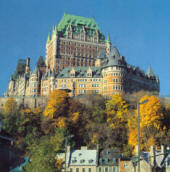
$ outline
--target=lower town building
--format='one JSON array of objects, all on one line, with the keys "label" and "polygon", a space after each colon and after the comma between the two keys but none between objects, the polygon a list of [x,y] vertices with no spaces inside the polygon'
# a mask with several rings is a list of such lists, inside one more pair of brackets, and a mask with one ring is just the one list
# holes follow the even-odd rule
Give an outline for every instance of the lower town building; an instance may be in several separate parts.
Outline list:
[{"label": "lower town building", "polygon": [[[109,149],[105,150],[94,149],[92,150],[88,150],[86,146],[82,146],[81,149],[78,149],[74,150],[70,149],[70,146],[68,146],[67,149],[68,150],[64,153],[57,154],[56,158],[59,159],[60,159],[64,162],[63,165],[63,170],[64,172],[66,167],[66,171],[73,172],[119,172],[119,155],[117,151]],[[65,164],[65,160],[66,158],[66,162]]]}]

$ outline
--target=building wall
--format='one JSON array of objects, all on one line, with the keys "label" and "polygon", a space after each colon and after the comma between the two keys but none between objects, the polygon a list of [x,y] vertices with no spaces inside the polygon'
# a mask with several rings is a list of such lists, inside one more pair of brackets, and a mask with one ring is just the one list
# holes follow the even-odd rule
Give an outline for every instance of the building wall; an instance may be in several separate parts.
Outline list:
[{"label": "building wall", "polygon": [[[69,166],[67,169],[69,172],[90,172],[89,169],[91,169],[91,172],[98,172],[97,171],[97,167],[95,166]],[[85,170],[86,171],[83,171],[83,167]],[[76,171],[77,168],[79,171]],[[71,170],[72,168],[72,171]]]},{"label": "building wall", "polygon": [[[72,38],[67,38],[61,37],[57,35],[52,35],[52,40],[46,44],[46,65],[53,71],[54,67],[56,72],[57,72],[69,66],[94,66],[95,64],[95,58],[100,54],[98,53],[102,50],[106,52],[106,47],[108,46],[107,44],[98,42],[92,37],[88,39],[81,39],[80,35],[74,37],[74,32]],[[110,50],[108,49],[107,49],[108,52]]]},{"label": "building wall", "polygon": [[[17,102],[18,109],[21,106],[25,106],[23,107],[34,109],[36,107],[40,107],[38,108],[44,109],[47,103],[47,100],[48,98],[44,96],[44,97],[43,96],[39,97],[14,97],[14,98]],[[3,112],[4,110],[4,106],[6,102],[9,98],[7,97],[0,97],[0,112]]]}]

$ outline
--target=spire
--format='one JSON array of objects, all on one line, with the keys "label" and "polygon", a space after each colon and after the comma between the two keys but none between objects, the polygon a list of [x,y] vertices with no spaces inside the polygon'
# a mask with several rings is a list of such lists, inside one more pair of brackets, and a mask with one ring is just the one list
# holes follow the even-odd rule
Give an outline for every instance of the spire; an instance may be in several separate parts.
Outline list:
[{"label": "spire", "polygon": [[51,33],[48,34],[47,43],[49,43],[51,41],[50,34]]},{"label": "spire", "polygon": [[120,57],[120,54],[116,46],[114,46],[111,51],[110,55],[113,57],[113,56],[117,59],[121,58]]},{"label": "spire", "polygon": [[107,41],[107,43],[111,43],[110,36],[108,32],[107,37],[106,43]]},{"label": "spire", "polygon": [[57,26],[53,26],[53,29],[52,34],[55,35],[57,34]]},{"label": "spire", "polygon": [[147,73],[146,71],[147,76],[151,77],[155,77],[155,75],[152,69],[151,64],[148,68]]}]

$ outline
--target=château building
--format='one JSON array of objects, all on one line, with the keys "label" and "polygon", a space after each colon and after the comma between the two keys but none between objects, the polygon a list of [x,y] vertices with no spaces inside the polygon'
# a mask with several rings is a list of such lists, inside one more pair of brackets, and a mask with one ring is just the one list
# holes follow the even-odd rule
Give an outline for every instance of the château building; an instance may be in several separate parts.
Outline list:
[{"label": "ch\u00e2teau building", "polygon": [[5,94],[7,96],[30,96],[34,97],[39,96],[47,96],[55,89],[65,89],[70,91],[70,96],[76,96],[84,94],[100,94],[106,97],[110,97],[114,94],[127,93],[133,93],[141,90],[152,91],[159,93],[159,88],[160,86],[159,79],[153,72],[151,66],[146,73],[137,67],[131,65],[126,62],[125,57],[121,55],[115,46],[111,48],[111,44],[109,36],[106,41],[103,33],[100,30],[93,18],[87,18],[65,14],[64,15],[61,21],[58,25],[53,27],[52,35],[49,34],[46,45],[46,60],[40,57],[33,72],[30,68],[30,58],[23,60],[19,60],[16,70],[10,79],[8,88]]}]

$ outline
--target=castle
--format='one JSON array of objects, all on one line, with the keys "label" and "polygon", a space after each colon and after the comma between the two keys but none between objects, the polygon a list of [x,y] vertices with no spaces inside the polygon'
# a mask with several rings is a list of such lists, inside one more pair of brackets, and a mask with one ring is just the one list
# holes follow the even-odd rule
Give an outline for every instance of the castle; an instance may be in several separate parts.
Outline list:
[{"label": "castle", "polygon": [[47,96],[55,89],[64,89],[70,91],[70,96],[76,96],[84,94],[100,94],[106,97],[110,97],[114,94],[126,93],[130,93],[142,90],[153,91],[159,94],[159,86],[160,88],[159,78],[155,76],[150,66],[146,73],[137,67],[130,65],[126,62],[125,57],[121,55],[116,47],[111,47],[111,42],[108,34],[107,40],[104,35],[100,30],[93,18],[88,18],[67,14],[64,15],[59,24],[53,27],[52,34],[49,34],[46,45],[46,60],[44,61],[43,57],[40,57],[33,72],[30,68],[30,58],[23,60],[19,60],[16,70],[10,79],[7,91],[6,90],[5,96],[17,96],[28,97]]}]

